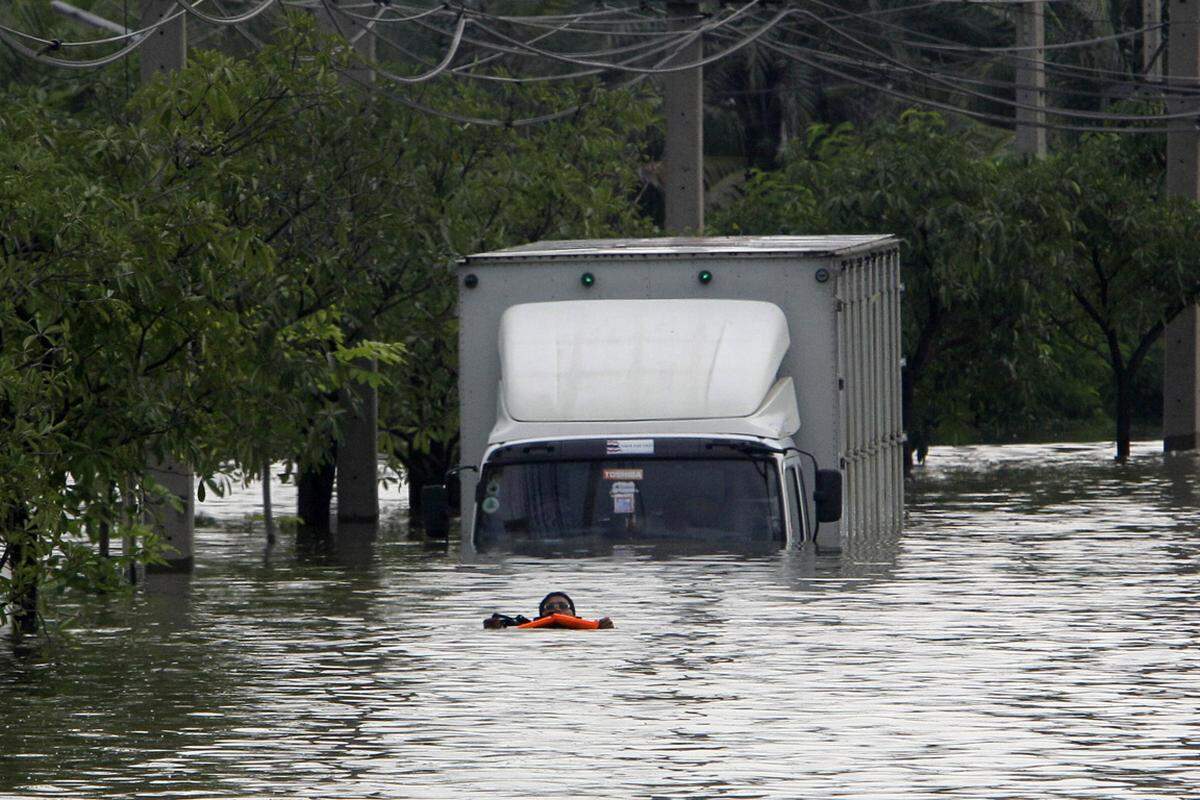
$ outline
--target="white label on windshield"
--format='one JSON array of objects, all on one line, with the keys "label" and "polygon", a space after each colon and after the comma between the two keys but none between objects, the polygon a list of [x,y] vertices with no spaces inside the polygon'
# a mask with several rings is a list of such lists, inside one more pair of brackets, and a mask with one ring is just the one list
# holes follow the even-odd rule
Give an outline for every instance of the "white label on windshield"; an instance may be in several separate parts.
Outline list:
[{"label": "white label on windshield", "polygon": [[637,468],[608,468],[603,470],[603,479],[607,481],[639,481],[643,479],[644,475],[643,469]]},{"label": "white label on windshield", "polygon": [[654,455],[654,439],[625,439],[623,440],[606,440],[606,455]]},{"label": "white label on windshield", "polygon": [[614,513],[619,514],[630,514],[634,513],[634,495],[630,494],[617,494],[613,496]]},{"label": "white label on windshield", "polygon": [[631,495],[637,493],[637,488],[636,483],[629,481],[618,481],[613,484],[610,490],[610,494],[614,495],[619,495],[626,494]]}]

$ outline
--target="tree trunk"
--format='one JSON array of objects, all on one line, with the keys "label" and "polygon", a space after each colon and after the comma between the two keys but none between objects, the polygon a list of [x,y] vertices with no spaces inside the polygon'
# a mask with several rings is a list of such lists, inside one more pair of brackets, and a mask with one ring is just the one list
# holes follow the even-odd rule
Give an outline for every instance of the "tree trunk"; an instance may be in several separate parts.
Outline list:
[{"label": "tree trunk", "polygon": [[1127,461],[1130,454],[1131,429],[1133,408],[1133,383],[1132,374],[1125,370],[1116,370],[1115,375],[1116,401],[1116,461],[1123,463]]},{"label": "tree trunk", "polygon": [[[457,484],[457,478],[447,482],[446,473],[454,463],[454,448],[452,444],[436,443],[431,446],[431,452],[411,457],[404,462],[405,476],[408,485],[409,511],[410,527],[422,528],[424,520],[422,514],[421,489],[426,485],[448,483],[448,489],[454,489],[450,484]],[[452,515],[457,505],[457,492],[453,490],[451,500]]]},{"label": "tree trunk", "polygon": [[943,312],[941,303],[930,290],[927,295],[926,320],[921,326],[915,345],[911,352],[905,352],[904,366],[902,370],[902,422],[906,436],[904,448],[904,473],[906,477],[911,473],[915,453],[917,461],[923,463],[928,447],[933,425],[929,419],[915,420],[915,386],[934,351],[934,341],[942,324]]},{"label": "tree trunk", "polygon": [[27,510],[22,506],[10,508],[4,516],[7,544],[7,562],[11,570],[10,597],[0,598],[0,602],[8,601],[11,605],[14,631],[26,634],[35,633],[37,626],[38,584],[37,544],[35,535],[27,529]]},{"label": "tree trunk", "polygon": [[336,463],[331,453],[320,465],[304,465],[299,473],[297,488],[298,492],[297,511],[302,526],[311,532],[329,533],[330,529],[330,517],[336,467]]},{"label": "tree trunk", "polygon": [[906,477],[910,475],[914,462],[914,439],[918,437],[912,426],[912,414],[914,390],[911,370],[906,367],[902,371],[902,423],[903,429],[906,433],[903,449],[903,470]]}]

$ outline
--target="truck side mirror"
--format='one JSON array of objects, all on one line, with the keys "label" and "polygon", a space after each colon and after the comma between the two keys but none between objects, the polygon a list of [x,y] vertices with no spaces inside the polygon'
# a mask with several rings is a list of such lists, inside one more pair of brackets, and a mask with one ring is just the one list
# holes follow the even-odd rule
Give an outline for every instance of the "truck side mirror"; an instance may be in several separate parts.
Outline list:
[{"label": "truck side mirror", "polygon": [[840,520],[842,513],[842,476],[840,470],[817,470],[813,495],[818,522],[834,522]]},{"label": "truck side mirror", "polygon": [[421,489],[422,519],[425,532],[428,537],[443,539],[447,538],[449,530],[449,508],[447,487],[443,485],[425,485]]}]

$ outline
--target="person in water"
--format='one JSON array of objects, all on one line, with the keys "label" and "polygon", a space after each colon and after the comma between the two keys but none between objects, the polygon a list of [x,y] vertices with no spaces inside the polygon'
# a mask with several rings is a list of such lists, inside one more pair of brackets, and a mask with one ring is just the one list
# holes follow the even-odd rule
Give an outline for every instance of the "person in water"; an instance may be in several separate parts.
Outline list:
[{"label": "person in water", "polygon": [[[573,601],[565,592],[553,591],[546,595],[539,604],[538,619],[554,614],[564,614],[577,617]],[[526,623],[532,621],[522,615],[514,617],[494,613],[483,621],[484,628],[495,629],[510,627]],[[613,623],[607,616],[599,620],[599,628],[613,628]]]}]

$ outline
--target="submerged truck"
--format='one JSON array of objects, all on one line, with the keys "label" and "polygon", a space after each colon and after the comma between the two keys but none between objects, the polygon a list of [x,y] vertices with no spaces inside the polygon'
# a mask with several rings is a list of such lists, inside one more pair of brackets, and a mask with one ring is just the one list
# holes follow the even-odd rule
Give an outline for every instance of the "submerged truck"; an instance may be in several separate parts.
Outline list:
[{"label": "submerged truck", "polygon": [[[464,554],[506,548],[567,553],[598,544],[663,544],[681,547],[780,547],[807,542],[834,549],[857,531],[899,527],[902,508],[901,346],[898,242],[891,236],[829,236],[821,237],[731,237],[551,241],[469,256],[458,264],[460,337],[461,523]],[[427,525],[436,526],[445,492],[434,486],[426,494]]]}]

